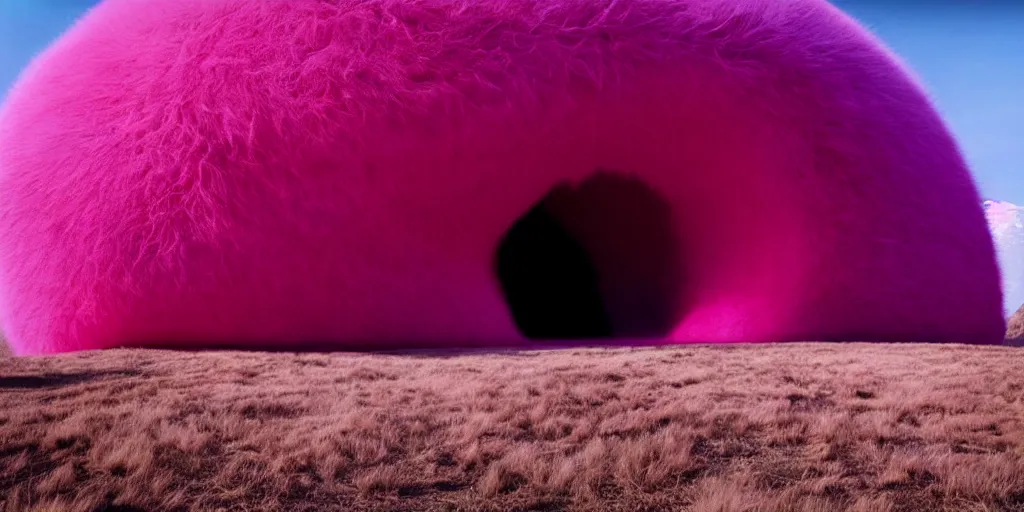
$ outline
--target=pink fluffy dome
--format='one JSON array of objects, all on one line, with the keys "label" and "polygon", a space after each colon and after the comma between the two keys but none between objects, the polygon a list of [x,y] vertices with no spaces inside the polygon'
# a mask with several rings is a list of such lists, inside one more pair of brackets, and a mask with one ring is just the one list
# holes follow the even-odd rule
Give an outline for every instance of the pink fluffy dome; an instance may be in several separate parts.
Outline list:
[{"label": "pink fluffy dome", "polygon": [[841,340],[998,342],[1004,334],[998,269],[976,188],[952,137],[919,86],[883,46],[824,0],[108,0],[95,7],[31,64],[10,92],[0,114],[0,320],[17,355],[124,346],[311,348],[349,349],[522,344],[530,338],[606,335],[654,342]]}]

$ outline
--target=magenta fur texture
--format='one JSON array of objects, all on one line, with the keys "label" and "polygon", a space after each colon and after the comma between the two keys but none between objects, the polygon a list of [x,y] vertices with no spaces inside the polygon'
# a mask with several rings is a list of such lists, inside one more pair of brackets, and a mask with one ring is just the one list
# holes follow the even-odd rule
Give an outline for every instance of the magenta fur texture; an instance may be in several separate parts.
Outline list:
[{"label": "magenta fur texture", "polygon": [[[998,343],[1004,334],[999,273],[977,190],[955,141],[915,79],[883,45],[824,0],[106,0],[90,11],[25,70],[0,111],[0,321],[15,354],[28,355],[123,346],[325,348],[343,349],[524,344],[494,273],[494,250],[515,220],[555,186],[580,184],[602,169],[633,175],[664,198],[683,248],[668,281],[686,276],[674,326],[651,343],[824,340],[854,340]],[[592,248],[614,245],[601,237],[603,217],[567,213],[563,217]]]}]

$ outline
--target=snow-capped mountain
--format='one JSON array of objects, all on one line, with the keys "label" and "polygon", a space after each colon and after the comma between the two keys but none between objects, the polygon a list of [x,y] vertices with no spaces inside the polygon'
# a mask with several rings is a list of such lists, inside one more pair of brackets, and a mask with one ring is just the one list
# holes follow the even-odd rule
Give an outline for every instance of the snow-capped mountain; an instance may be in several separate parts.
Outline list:
[{"label": "snow-capped mountain", "polygon": [[1014,313],[1024,302],[1024,208],[1007,202],[993,201],[984,201],[984,207],[990,230],[996,245],[999,262],[1002,272],[1002,278],[1004,293],[1004,311],[1007,317]]}]

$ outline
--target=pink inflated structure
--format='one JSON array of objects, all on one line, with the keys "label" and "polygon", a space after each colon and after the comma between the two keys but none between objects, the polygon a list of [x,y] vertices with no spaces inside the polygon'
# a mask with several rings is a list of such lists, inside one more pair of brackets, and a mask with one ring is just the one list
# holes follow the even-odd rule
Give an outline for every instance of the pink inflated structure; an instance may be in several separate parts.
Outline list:
[{"label": "pink inflated structure", "polygon": [[[543,288],[585,262],[608,325],[589,333],[653,343],[741,341],[854,340],[998,343],[1005,332],[996,259],[977,191],[956,144],[920,87],[892,54],[842,12],[821,0],[106,0],[89,12],[26,69],[0,110],[0,320],[17,355],[125,346],[300,348],[350,349],[528,344],[521,316],[575,314]],[[542,278],[544,229],[567,232],[584,258]],[[529,212],[546,215],[531,232]]]}]

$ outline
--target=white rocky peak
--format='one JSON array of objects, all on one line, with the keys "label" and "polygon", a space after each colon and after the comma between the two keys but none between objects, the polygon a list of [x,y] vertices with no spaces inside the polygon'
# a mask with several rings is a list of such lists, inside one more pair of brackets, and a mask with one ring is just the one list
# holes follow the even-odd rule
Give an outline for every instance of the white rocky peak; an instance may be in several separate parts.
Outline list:
[{"label": "white rocky peak", "polygon": [[989,200],[984,202],[984,209],[997,250],[997,254],[1002,274],[1002,279],[1004,294],[1004,312],[1006,316],[1013,314],[1024,302],[1024,207],[1007,202]]}]

